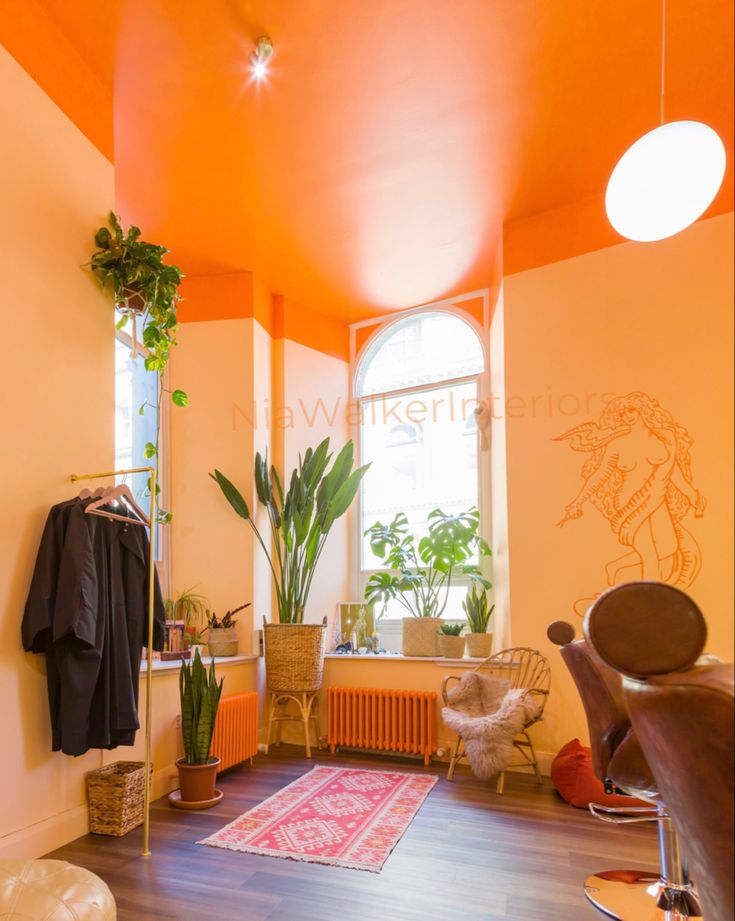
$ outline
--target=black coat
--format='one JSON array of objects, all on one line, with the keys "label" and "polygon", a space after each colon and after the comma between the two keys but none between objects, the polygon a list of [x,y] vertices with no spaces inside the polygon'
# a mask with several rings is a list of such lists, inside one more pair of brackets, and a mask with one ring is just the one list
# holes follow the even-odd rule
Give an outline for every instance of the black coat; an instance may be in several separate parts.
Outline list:
[{"label": "black coat", "polygon": [[[147,642],[148,606],[148,538],[145,527],[85,513],[86,500],[73,499],[52,507],[44,529],[22,623],[23,646],[28,651],[46,654],[49,703],[52,732],[52,749],[79,756],[91,748],[113,748],[119,745],[132,745],[139,725],[138,714],[139,674],[142,648]],[[157,575],[154,587],[154,649],[162,650],[165,636],[165,612]]]}]

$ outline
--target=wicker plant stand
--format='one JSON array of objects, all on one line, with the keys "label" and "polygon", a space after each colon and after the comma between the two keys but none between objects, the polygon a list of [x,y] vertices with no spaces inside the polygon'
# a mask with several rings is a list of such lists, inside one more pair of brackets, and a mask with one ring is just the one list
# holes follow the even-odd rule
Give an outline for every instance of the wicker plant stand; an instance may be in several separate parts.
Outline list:
[{"label": "wicker plant stand", "polygon": [[121,837],[144,822],[144,788],[145,766],[143,762],[129,762],[119,761],[88,773],[86,778],[89,809],[90,833]]},{"label": "wicker plant stand", "polygon": [[[297,722],[303,725],[306,753],[306,758],[311,758],[310,726],[314,723],[317,748],[320,748],[318,714],[318,691],[304,692],[290,692],[270,691],[270,709],[266,745],[266,755],[270,744],[280,745],[282,738],[282,727],[284,722]],[[288,714],[289,703],[296,703],[298,714]],[[275,739],[271,742],[274,725],[275,727]]]}]

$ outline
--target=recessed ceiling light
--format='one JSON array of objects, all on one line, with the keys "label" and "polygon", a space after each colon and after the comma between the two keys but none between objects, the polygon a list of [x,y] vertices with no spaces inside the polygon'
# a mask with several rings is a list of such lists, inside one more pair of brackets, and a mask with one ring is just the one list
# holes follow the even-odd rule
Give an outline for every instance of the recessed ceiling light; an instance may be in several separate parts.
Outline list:
[{"label": "recessed ceiling light", "polygon": [[257,40],[255,48],[250,57],[251,72],[255,80],[260,81],[266,78],[268,71],[268,62],[273,53],[273,45],[269,36],[262,36]]}]

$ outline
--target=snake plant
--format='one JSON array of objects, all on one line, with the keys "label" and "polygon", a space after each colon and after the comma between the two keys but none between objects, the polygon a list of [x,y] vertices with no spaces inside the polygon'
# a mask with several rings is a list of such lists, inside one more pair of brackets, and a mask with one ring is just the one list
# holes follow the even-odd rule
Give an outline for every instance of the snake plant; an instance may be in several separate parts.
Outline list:
[{"label": "snake plant", "polygon": [[477,587],[474,583],[468,591],[465,599],[462,604],[467,618],[471,633],[486,633],[489,619],[494,610],[495,604],[488,609],[488,600],[486,591],[482,590],[478,592]]},{"label": "snake plant", "polygon": [[216,680],[214,659],[210,665],[208,673],[197,650],[192,664],[182,661],[179,679],[181,718],[185,763],[191,765],[208,763],[212,738],[224,679]]},{"label": "snake plant", "polygon": [[257,454],[254,467],[255,488],[259,503],[267,510],[271,534],[263,538],[253,519],[249,506],[237,488],[218,470],[211,474],[235,512],[248,523],[268,560],[273,580],[280,623],[302,623],[305,609],[315,570],[331,528],[335,521],[344,515],[355,497],[368,465],[353,470],[354,450],[352,440],[343,447],[327,472],[332,456],[329,452],[330,443],[328,437],[314,449],[307,450],[293,471],[286,492],[274,466],[269,466],[267,455]]}]

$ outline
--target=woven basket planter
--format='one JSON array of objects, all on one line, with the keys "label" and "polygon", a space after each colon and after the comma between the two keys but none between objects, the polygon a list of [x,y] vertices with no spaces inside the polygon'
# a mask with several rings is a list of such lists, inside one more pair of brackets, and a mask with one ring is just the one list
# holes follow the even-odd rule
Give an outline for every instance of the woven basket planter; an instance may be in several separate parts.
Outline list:
[{"label": "woven basket planter", "polygon": [[488,658],[491,654],[493,633],[470,633],[466,635],[466,644],[469,657]]},{"label": "woven basket planter", "polygon": [[208,630],[208,649],[211,657],[225,657],[237,655],[239,646],[236,626],[228,628],[212,629]]},{"label": "woven basket planter", "polygon": [[264,624],[264,635],[266,678],[268,690],[278,692],[307,692],[316,691],[322,688],[326,631],[326,619],[324,624]]},{"label": "woven basket planter", "polygon": [[461,636],[443,635],[439,635],[439,646],[441,655],[448,658],[463,658],[465,649],[465,637]]},{"label": "woven basket planter", "polygon": [[441,618],[427,617],[411,617],[403,619],[403,656],[432,657],[439,657],[439,632],[442,622]]},{"label": "woven basket planter", "polygon": [[144,813],[144,785],[145,766],[143,762],[128,762],[120,761],[88,773],[86,777],[89,809],[90,833],[121,837],[143,823]]}]

